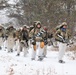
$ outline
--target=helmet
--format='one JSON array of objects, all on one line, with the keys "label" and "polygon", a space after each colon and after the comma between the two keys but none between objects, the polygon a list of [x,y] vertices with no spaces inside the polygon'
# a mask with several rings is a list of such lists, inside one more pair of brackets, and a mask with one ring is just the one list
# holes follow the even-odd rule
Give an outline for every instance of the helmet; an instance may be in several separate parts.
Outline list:
[{"label": "helmet", "polygon": [[36,21],[36,25],[40,24],[41,26],[41,22],[40,21]]},{"label": "helmet", "polygon": [[13,25],[11,25],[7,28],[13,28]]},{"label": "helmet", "polygon": [[41,25],[41,22],[39,21],[34,21],[34,24],[33,25],[35,26],[39,24]]},{"label": "helmet", "polygon": [[67,26],[67,24],[68,23],[64,22],[63,23],[57,26],[56,29],[57,30],[63,27],[63,26]]},{"label": "helmet", "polygon": [[23,28],[27,28],[27,25],[23,25]]},{"label": "helmet", "polygon": [[10,30],[14,27],[11,25],[9,26],[5,29]]},{"label": "helmet", "polygon": [[67,25],[67,24],[68,23],[64,22],[61,24],[62,26]]}]

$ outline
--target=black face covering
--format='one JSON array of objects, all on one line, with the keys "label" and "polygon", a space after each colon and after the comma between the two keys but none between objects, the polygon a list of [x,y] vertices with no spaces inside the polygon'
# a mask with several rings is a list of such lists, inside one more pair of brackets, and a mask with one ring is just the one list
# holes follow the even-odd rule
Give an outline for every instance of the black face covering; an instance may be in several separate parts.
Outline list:
[{"label": "black face covering", "polygon": [[66,28],[62,28],[60,29],[64,32],[66,32]]}]

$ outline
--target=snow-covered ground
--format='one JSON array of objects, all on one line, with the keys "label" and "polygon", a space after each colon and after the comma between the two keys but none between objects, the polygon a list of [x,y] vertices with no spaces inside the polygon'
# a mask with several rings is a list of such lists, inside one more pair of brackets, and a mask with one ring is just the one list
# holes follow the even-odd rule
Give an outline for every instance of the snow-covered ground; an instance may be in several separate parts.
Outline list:
[{"label": "snow-covered ground", "polygon": [[58,51],[52,51],[52,47],[49,46],[48,49],[47,57],[43,59],[45,60],[41,61],[37,61],[33,60],[32,62],[30,55],[31,49],[30,47],[29,52],[27,56],[25,57],[24,58],[22,51],[20,56],[16,56],[16,51],[15,51],[12,53],[6,53],[8,52],[4,50],[4,47],[3,50],[0,50],[0,75],[76,75],[76,60],[73,60],[72,57],[73,56],[72,52],[68,51],[65,53],[64,58],[65,63],[64,64],[58,63]]}]

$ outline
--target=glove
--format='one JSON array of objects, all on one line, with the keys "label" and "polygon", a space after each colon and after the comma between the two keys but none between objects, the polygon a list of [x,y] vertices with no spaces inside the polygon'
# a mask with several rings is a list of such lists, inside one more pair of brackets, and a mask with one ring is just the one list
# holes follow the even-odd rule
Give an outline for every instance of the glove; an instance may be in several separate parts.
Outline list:
[{"label": "glove", "polygon": [[48,43],[48,41],[46,40],[44,40],[44,44],[47,45]]},{"label": "glove", "polygon": [[33,38],[31,42],[32,42],[32,45],[36,45],[36,42]]},{"label": "glove", "polygon": [[9,36],[5,36],[6,41],[8,37]]}]

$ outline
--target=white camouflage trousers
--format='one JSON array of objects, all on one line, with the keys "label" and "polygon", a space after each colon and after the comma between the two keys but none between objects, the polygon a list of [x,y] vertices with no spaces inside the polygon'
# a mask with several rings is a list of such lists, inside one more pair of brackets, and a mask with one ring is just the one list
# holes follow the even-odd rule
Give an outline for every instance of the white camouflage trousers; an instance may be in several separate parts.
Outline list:
[{"label": "white camouflage trousers", "polygon": [[59,49],[59,53],[58,60],[62,60],[63,56],[64,56],[66,48],[66,43],[58,42]]},{"label": "white camouflage trousers", "polygon": [[12,51],[15,43],[14,38],[9,36],[7,39],[7,51],[10,52],[11,52],[11,49]]},{"label": "white camouflage trousers", "polygon": [[45,49],[40,47],[40,42],[36,42],[36,52],[33,48],[33,44],[32,47],[32,51],[31,58],[38,60],[39,57],[43,57],[43,50]]},{"label": "white camouflage trousers", "polygon": [[0,48],[1,48],[3,44],[3,40],[1,36],[0,38]]},{"label": "white camouflage trousers", "polygon": [[27,53],[27,48],[28,50],[26,41],[22,41],[22,42],[18,40],[16,42],[17,54],[20,54],[21,50],[21,48],[24,54],[25,57]]},{"label": "white camouflage trousers", "polygon": [[47,53],[47,45],[45,45],[44,48],[43,52],[43,56],[46,57]]}]

